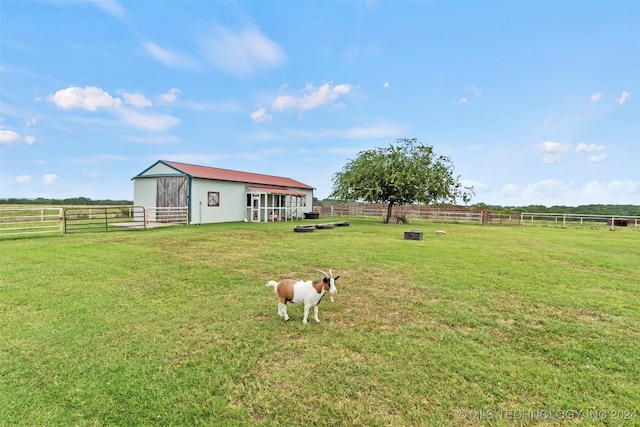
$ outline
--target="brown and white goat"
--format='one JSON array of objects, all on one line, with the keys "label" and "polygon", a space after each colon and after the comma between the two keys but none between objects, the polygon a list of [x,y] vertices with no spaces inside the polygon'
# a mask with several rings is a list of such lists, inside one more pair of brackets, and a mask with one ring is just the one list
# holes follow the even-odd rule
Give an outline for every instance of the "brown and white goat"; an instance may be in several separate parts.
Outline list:
[{"label": "brown and white goat", "polygon": [[314,318],[315,322],[320,322],[318,315],[318,305],[326,293],[334,294],[337,293],[335,282],[340,276],[333,278],[331,268],[329,273],[319,270],[324,275],[323,279],[316,282],[293,279],[283,279],[278,282],[274,281],[269,281],[265,286],[272,286],[279,298],[278,311],[278,315],[284,318],[285,322],[289,320],[286,303],[291,302],[297,304],[304,304],[304,311],[303,324],[307,324],[308,313],[310,308],[314,307]]}]

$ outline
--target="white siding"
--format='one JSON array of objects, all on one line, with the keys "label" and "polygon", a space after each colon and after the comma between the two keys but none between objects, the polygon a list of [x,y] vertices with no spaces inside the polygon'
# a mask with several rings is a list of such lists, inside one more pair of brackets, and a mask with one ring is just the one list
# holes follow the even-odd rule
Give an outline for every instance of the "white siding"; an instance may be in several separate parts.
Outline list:
[{"label": "white siding", "polygon": [[306,204],[303,208],[304,213],[305,212],[312,212],[313,210],[313,190],[301,189],[295,189],[295,190],[305,194],[306,196]]},{"label": "white siding", "polygon": [[[191,191],[191,223],[196,224],[243,221],[245,216],[246,194],[246,187],[245,183],[219,181],[193,178],[192,182]],[[219,192],[220,202],[219,206],[208,206],[208,192]]]},{"label": "white siding", "polygon": [[[157,187],[156,178],[138,178],[133,180],[134,184],[134,206],[151,207],[155,207],[156,203]],[[155,218],[148,218],[152,221],[155,221]]]}]

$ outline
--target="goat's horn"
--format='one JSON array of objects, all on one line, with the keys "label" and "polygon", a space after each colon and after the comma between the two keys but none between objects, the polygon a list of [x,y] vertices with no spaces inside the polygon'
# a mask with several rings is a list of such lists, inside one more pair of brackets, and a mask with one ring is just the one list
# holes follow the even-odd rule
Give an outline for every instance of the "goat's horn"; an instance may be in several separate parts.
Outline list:
[{"label": "goat's horn", "polygon": [[328,277],[333,277],[332,273],[332,269],[330,269],[329,272],[330,276]]},{"label": "goat's horn", "polygon": [[327,275],[327,273],[321,270],[317,269],[317,271],[321,272],[325,277],[332,277],[329,275]]}]

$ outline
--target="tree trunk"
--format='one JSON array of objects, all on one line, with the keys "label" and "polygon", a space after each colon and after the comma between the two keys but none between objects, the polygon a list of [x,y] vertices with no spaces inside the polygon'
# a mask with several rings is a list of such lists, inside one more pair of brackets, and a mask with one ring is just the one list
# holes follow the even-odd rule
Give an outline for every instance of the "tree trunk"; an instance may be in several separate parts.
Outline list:
[{"label": "tree trunk", "polygon": [[392,212],[392,210],[394,203],[392,202],[390,202],[387,209],[387,216],[385,222],[386,223],[388,224],[390,220]]}]

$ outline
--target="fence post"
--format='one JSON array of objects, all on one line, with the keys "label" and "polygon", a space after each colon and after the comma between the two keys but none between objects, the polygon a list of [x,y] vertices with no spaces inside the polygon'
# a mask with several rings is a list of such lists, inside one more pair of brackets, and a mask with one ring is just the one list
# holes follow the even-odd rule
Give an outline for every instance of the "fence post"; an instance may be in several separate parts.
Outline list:
[{"label": "fence post", "polygon": [[64,234],[63,217],[63,208],[59,208],[59,220],[60,234]]}]

